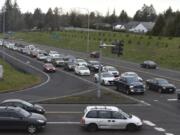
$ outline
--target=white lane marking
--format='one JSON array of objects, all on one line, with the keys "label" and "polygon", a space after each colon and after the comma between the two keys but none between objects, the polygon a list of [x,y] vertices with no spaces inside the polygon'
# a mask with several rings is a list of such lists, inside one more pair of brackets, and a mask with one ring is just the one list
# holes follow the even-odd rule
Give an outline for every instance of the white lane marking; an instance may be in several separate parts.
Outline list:
[{"label": "white lane marking", "polygon": [[143,120],[143,123],[147,125],[153,127],[157,125],[152,122],[147,120]]},{"label": "white lane marking", "polygon": [[155,100],[153,101],[158,102],[160,100]]},{"label": "white lane marking", "polygon": [[81,123],[79,122],[47,122],[47,124],[54,125],[79,125]]},{"label": "white lane marking", "polygon": [[175,135],[172,133],[165,133],[165,135]]},{"label": "white lane marking", "polygon": [[177,101],[177,99],[166,99],[169,101]]},{"label": "white lane marking", "polygon": [[[28,91],[29,90],[41,87],[47,84],[47,82],[48,84],[50,80],[50,76],[48,74],[37,68],[32,65],[28,64],[25,62],[21,61],[21,60],[14,57],[10,55],[5,52],[3,53],[15,60],[19,62],[32,68],[37,71],[42,73],[43,74],[47,77],[47,80],[44,82],[40,84],[33,87],[29,88],[19,91],[9,92],[10,93],[16,93],[24,91]],[[0,52],[2,52],[1,50]]]},{"label": "white lane marking", "polygon": [[160,127],[155,127],[154,129],[160,132],[165,132],[165,129],[164,129]]}]

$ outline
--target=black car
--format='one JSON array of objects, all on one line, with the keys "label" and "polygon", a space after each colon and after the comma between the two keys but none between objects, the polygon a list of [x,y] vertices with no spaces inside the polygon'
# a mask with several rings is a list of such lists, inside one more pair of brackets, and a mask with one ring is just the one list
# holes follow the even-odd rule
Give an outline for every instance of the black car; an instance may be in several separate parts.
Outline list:
[{"label": "black car", "polygon": [[90,53],[90,57],[93,58],[99,58],[100,54],[99,52],[95,51],[94,51]]},{"label": "black car", "polygon": [[166,93],[164,92],[169,93],[174,93],[176,91],[176,87],[172,84],[169,83],[166,79],[158,78],[153,78],[155,79],[150,79],[146,80],[146,87],[148,90],[152,90],[157,91],[160,93]]},{"label": "black car", "polygon": [[66,62],[64,65],[64,70],[70,71],[74,71],[75,66],[74,62]]},{"label": "black car", "polygon": [[134,93],[144,94],[145,90],[145,88],[142,82],[139,81],[137,77],[129,76],[124,76],[120,78],[119,79],[114,81],[114,83],[116,87],[117,90],[120,91],[121,91],[127,94],[134,94],[132,93],[136,94]]},{"label": "black car", "polygon": [[38,130],[44,128],[46,125],[47,120],[43,115],[34,113],[30,113],[23,109],[18,107],[12,107],[8,106],[10,107],[0,107],[0,130],[26,130],[30,133],[34,133]]},{"label": "black car", "polygon": [[157,64],[153,61],[147,60],[149,61],[145,61],[141,64],[140,65],[142,68],[155,69],[157,68]]},{"label": "black car", "polygon": [[26,101],[18,99],[7,99],[9,100],[4,100],[4,101],[0,103],[0,106],[10,106],[23,108],[25,110],[29,112],[32,112],[41,114],[45,114],[45,109],[41,106],[36,104],[32,104]]},{"label": "black car", "polygon": [[[88,61],[88,67],[91,71],[98,72],[99,68],[99,61],[98,61],[90,60],[92,61]],[[102,63],[101,65],[101,69],[103,67]]]}]

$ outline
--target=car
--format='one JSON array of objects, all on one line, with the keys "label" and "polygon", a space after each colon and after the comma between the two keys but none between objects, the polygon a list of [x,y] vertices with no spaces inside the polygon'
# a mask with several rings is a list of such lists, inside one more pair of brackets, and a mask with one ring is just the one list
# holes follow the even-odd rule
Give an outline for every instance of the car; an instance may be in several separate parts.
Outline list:
[{"label": "car", "polygon": [[[91,60],[89,61],[88,62],[88,67],[90,70],[91,71],[98,72],[99,70],[99,61]],[[102,71],[102,69],[103,65],[101,64],[100,66]]]},{"label": "car", "polygon": [[37,55],[37,59],[41,61],[45,61],[45,60],[47,57],[47,55],[40,53]]},{"label": "car", "polygon": [[46,56],[46,58],[44,60],[45,63],[51,63],[53,59],[52,56],[48,56],[50,55]]},{"label": "car", "polygon": [[131,114],[126,113],[122,110],[117,107],[113,106],[88,106],[84,109],[84,113],[80,121],[80,126],[84,129],[89,130],[87,131],[93,132],[97,131],[99,129],[115,129],[115,130],[119,129],[123,129],[131,131],[133,131],[137,130],[141,128],[143,124],[141,120],[141,119],[134,115],[129,115]]},{"label": "car", "polygon": [[30,113],[23,109],[18,107],[5,106],[1,106],[0,109],[0,130],[25,130],[32,134],[33,134],[37,131],[44,128],[46,126],[47,120],[43,115],[35,113]]},{"label": "car", "polygon": [[7,106],[20,107],[25,110],[29,112],[37,113],[41,114],[45,114],[45,109],[41,106],[36,104],[32,104],[26,101],[19,99],[7,99],[9,100],[5,100],[0,103],[0,106]]},{"label": "car", "polygon": [[88,66],[88,63],[83,59],[77,59],[74,61],[75,65],[82,66]]},{"label": "car", "polygon": [[117,77],[119,76],[119,72],[115,67],[111,66],[103,66],[102,69],[103,72],[108,72],[112,74],[116,77]]},{"label": "car", "polygon": [[68,61],[70,62],[66,62],[64,65],[64,70],[70,71],[74,71],[75,66],[74,62]]},{"label": "car", "polygon": [[64,66],[65,63],[63,57],[58,57],[60,58],[53,58],[52,60],[52,64],[57,67],[59,67],[62,66],[60,67]]},{"label": "car", "polygon": [[114,82],[117,90],[125,93],[129,95],[130,94],[144,94],[145,90],[145,87],[143,83],[139,81],[137,77],[131,76],[125,76],[121,77]]},{"label": "car", "polygon": [[90,53],[90,57],[93,58],[99,58],[100,54],[98,51],[94,51]]},{"label": "car", "polygon": [[49,63],[47,63],[43,65],[44,71],[47,72],[56,72],[56,69],[53,64]]},{"label": "car", "polygon": [[174,93],[176,91],[176,87],[172,84],[169,83],[166,79],[160,78],[152,78],[154,79],[150,79],[146,80],[146,88],[147,90],[151,90],[158,91],[160,93]]},{"label": "car", "polygon": [[88,77],[90,74],[90,70],[85,66],[75,66],[74,70],[75,74],[85,76],[87,75]]},{"label": "car", "polygon": [[99,77],[99,73],[95,74],[94,77],[95,82],[101,81],[99,82],[103,85],[114,85],[114,82],[116,78],[115,78],[113,74],[112,76],[112,74],[107,72],[103,72],[102,74],[101,72],[101,80]]},{"label": "car", "polygon": [[156,69],[157,67],[157,65],[154,61],[148,60],[146,61],[145,61],[139,65],[143,68],[152,69]]},{"label": "car", "polygon": [[121,77],[126,76],[132,76],[137,77],[139,81],[143,82],[143,80],[137,73],[133,72],[125,72],[120,75]]},{"label": "car", "polygon": [[60,54],[56,51],[49,51],[49,56],[53,57],[51,58],[56,58],[60,56]]}]

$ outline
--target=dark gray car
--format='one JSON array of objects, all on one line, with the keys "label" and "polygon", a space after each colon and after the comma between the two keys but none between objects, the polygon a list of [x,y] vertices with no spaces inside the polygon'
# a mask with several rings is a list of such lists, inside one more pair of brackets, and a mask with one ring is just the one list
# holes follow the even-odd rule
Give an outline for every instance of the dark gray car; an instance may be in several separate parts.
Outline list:
[{"label": "dark gray car", "polygon": [[47,120],[43,115],[34,113],[30,113],[23,109],[18,107],[0,107],[0,130],[26,130],[30,133],[35,133],[36,131],[41,129],[45,127]]}]

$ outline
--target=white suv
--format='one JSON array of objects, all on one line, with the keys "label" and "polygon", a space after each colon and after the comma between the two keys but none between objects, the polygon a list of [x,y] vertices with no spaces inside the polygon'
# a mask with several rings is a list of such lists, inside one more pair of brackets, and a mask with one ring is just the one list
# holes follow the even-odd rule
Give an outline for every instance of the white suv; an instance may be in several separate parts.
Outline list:
[{"label": "white suv", "polygon": [[84,115],[81,120],[81,127],[82,127],[92,132],[97,130],[100,129],[126,129],[130,131],[133,131],[138,129],[142,126],[142,122],[141,119],[133,115],[130,115],[124,112],[120,109],[114,106],[87,106],[84,111]]}]

